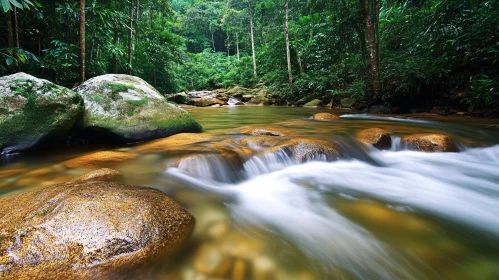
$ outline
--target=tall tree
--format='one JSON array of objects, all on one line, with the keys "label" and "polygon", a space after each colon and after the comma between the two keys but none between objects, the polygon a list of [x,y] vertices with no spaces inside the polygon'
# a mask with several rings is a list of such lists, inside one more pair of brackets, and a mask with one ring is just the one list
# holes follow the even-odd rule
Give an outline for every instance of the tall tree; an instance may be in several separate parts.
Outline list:
[{"label": "tall tree", "polygon": [[14,46],[14,35],[12,21],[12,15],[13,11],[9,11],[6,13],[7,25],[7,32],[8,32],[7,36],[8,42],[8,46],[9,48],[13,48]]},{"label": "tall tree", "polygon": [[289,0],[285,0],[285,28],[286,48],[287,61],[288,73],[288,79],[290,87],[290,91],[293,92],[293,80],[291,64],[290,44],[289,37]]},{"label": "tall tree", "polygon": [[379,52],[380,48],[379,35],[379,19],[380,5],[378,0],[360,0],[363,13],[364,17],[365,28],[367,35],[369,54],[370,59],[371,85],[373,94],[371,102],[376,102],[380,97],[380,61]]},{"label": "tall tree", "polygon": [[254,22],[252,6],[250,0],[247,0],[249,14],[250,22],[250,33],[252,50],[253,66],[253,75],[256,76],[257,76],[257,71],[256,56],[255,49],[254,30]]},{"label": "tall tree", "polygon": [[130,75],[132,74],[132,70],[133,50],[133,13],[134,9],[133,0],[130,0],[129,13],[129,36],[128,53],[128,57],[129,67],[128,74]]},{"label": "tall tree", "polygon": [[85,45],[85,0],[79,0],[79,13],[80,11],[79,18],[80,16],[79,31],[80,57],[80,67],[79,80],[82,84],[85,80],[85,54],[86,50]]}]

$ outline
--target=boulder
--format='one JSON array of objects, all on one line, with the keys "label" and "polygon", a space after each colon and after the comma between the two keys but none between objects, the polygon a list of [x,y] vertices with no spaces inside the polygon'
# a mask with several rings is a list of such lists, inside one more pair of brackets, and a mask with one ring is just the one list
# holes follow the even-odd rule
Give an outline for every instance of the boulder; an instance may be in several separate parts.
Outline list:
[{"label": "boulder", "polygon": [[263,95],[257,95],[250,99],[249,103],[253,104],[262,105],[269,105],[269,100],[266,96],[262,94]]},{"label": "boulder", "polygon": [[185,210],[158,190],[142,187],[137,187],[107,182],[89,182],[85,183],[69,183],[51,186],[12,196],[0,198],[0,279],[99,279],[126,274],[158,258],[176,251],[190,237],[194,224],[194,218]]},{"label": "boulder", "polygon": [[244,102],[248,102],[255,96],[253,95],[246,94],[241,96],[241,101]]},{"label": "boulder", "polygon": [[71,159],[64,162],[63,165],[68,168],[81,168],[85,169],[105,167],[111,165],[116,165],[121,164],[134,158],[134,156],[130,154],[125,152],[105,151],[99,151],[101,152],[96,152]]},{"label": "boulder", "polygon": [[298,138],[286,140],[280,144],[269,150],[269,152],[274,153],[281,151],[285,152],[292,157],[298,162],[302,163],[307,161],[316,160],[337,160],[341,156],[341,152],[336,145],[330,142],[323,140],[318,139]]},{"label": "boulder", "polygon": [[18,73],[0,78],[0,153],[10,153],[24,151],[49,146],[63,142],[66,138],[70,130],[83,113],[83,100],[76,92],[56,85],[46,80],[40,79],[24,73]]},{"label": "boulder", "polygon": [[390,133],[382,129],[378,128],[373,128],[369,129],[366,129],[361,131],[357,133],[357,139],[362,142],[368,144],[372,145],[377,148],[380,149],[390,149],[391,147],[392,142]]},{"label": "boulder", "polygon": [[228,103],[224,101],[214,98],[192,98],[189,103],[191,105],[193,105],[197,107],[206,107],[216,105],[224,106],[222,105],[228,105]]},{"label": "boulder", "polygon": [[402,138],[401,143],[411,150],[427,152],[457,152],[458,149],[454,142],[450,137],[446,135],[436,134],[418,134],[414,135],[410,135]]},{"label": "boulder", "polygon": [[321,120],[325,121],[330,120],[334,120],[339,119],[339,117],[329,113],[316,113],[313,118],[316,120]]},{"label": "boulder", "polygon": [[172,94],[168,96],[167,100],[174,103],[181,104],[188,104],[190,100],[186,93],[182,92],[183,93]]},{"label": "boulder", "polygon": [[318,107],[322,102],[322,101],[318,99],[314,99],[310,101],[305,104],[304,103],[304,107]]},{"label": "boulder", "polygon": [[75,89],[85,100],[85,111],[83,119],[79,124],[79,135],[88,139],[100,142],[133,142],[164,137],[183,132],[201,132],[201,127],[188,112],[170,103],[150,85],[140,78],[127,75],[108,74],[90,79]]}]

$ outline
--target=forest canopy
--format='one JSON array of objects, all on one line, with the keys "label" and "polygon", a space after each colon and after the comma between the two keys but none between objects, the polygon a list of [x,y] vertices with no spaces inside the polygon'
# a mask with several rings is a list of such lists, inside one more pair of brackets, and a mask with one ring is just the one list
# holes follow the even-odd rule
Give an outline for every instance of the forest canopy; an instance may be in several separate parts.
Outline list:
[{"label": "forest canopy", "polygon": [[499,0],[337,0],[333,1],[311,0],[217,0],[213,1],[193,0],[65,1],[1,0],[0,35],[0,76],[22,71],[72,88],[84,79],[108,73],[126,73],[141,77],[165,94],[183,91],[225,88],[236,86],[252,87],[264,83],[269,89],[290,102],[306,96],[334,99],[348,98],[365,107],[375,104],[414,107],[437,101],[474,110],[499,107]]}]

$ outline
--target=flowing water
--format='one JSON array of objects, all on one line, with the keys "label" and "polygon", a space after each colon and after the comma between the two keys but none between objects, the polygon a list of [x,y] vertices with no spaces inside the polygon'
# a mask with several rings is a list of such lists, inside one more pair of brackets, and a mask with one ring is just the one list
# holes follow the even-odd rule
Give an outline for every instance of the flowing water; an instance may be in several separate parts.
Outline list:
[{"label": "flowing water", "polygon": [[[97,150],[117,150],[133,154],[135,159],[111,167],[124,173],[122,182],[158,188],[180,203],[196,217],[196,229],[190,241],[179,254],[155,263],[137,274],[140,279],[420,279],[499,279],[499,132],[485,128],[495,121],[466,118],[447,118],[428,115],[398,116],[374,116],[343,111],[333,111],[341,119],[327,122],[310,119],[320,109],[230,106],[221,108],[192,108],[191,113],[204,127],[207,141],[152,151],[141,149],[141,145],[122,147],[85,146],[77,149],[69,148],[26,156],[4,157],[0,171],[0,197],[55,183],[67,181],[89,170],[65,168],[62,161]],[[409,151],[401,144],[400,137],[416,133],[442,133],[452,136],[460,151],[456,153],[428,153]],[[273,139],[317,139],[332,143],[341,150],[340,158],[317,152],[303,162],[284,149],[273,149]],[[382,152],[355,140],[355,132],[373,126],[392,132],[392,148]],[[285,131],[289,137],[254,137],[238,133],[236,128],[250,125],[264,126]]]}]

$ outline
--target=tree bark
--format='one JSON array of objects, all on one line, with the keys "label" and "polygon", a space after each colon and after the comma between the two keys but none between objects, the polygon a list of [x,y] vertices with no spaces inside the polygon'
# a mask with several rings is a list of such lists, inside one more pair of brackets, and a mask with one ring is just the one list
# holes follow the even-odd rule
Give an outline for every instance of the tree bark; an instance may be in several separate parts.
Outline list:
[{"label": "tree bark", "polygon": [[248,7],[249,11],[250,19],[250,33],[252,50],[253,64],[254,76],[257,76],[257,72],[256,55],[255,51],[254,34],[253,18],[253,14],[251,5],[250,0],[247,0]]},{"label": "tree bark", "polygon": [[80,16],[80,24],[79,29],[80,35],[79,33],[80,55],[80,83],[83,83],[85,80],[85,0],[79,0]]},{"label": "tree bark", "polygon": [[[297,59],[299,70],[299,77],[301,77],[303,73],[302,62],[301,56],[300,56],[298,48],[295,48],[296,56],[297,54]],[[293,38],[295,42],[298,42],[296,34],[293,34]]]},{"label": "tree bark", "polygon": [[10,11],[6,13],[7,23],[7,30],[8,36],[7,34],[8,46],[10,48],[14,48],[14,34],[12,21],[13,15],[12,17],[13,11]]},{"label": "tree bark", "polygon": [[239,63],[240,59],[239,44],[238,33],[236,33],[236,45],[237,59]]},{"label": "tree bark", "polygon": [[133,11],[134,9],[133,0],[130,0],[129,15],[129,36],[128,55],[129,67],[128,74],[131,75],[132,73],[132,68],[133,48]]},{"label": "tree bark", "polygon": [[13,22],[14,24],[15,40],[15,45],[18,49],[20,47],[19,36],[18,24],[17,9],[18,8],[14,7],[13,12],[14,18]]},{"label": "tree bark", "polygon": [[379,24],[378,20],[379,16],[379,5],[378,0],[361,0],[362,9],[363,9],[365,27],[367,35],[371,75],[371,81],[373,94],[372,101],[376,101],[380,96],[379,65],[380,65],[379,50]]},{"label": "tree bark", "polygon": [[288,78],[290,87],[290,91],[293,92],[293,80],[291,64],[290,44],[289,39],[289,0],[286,0],[285,5],[285,27],[286,47],[287,62],[288,72]]}]

